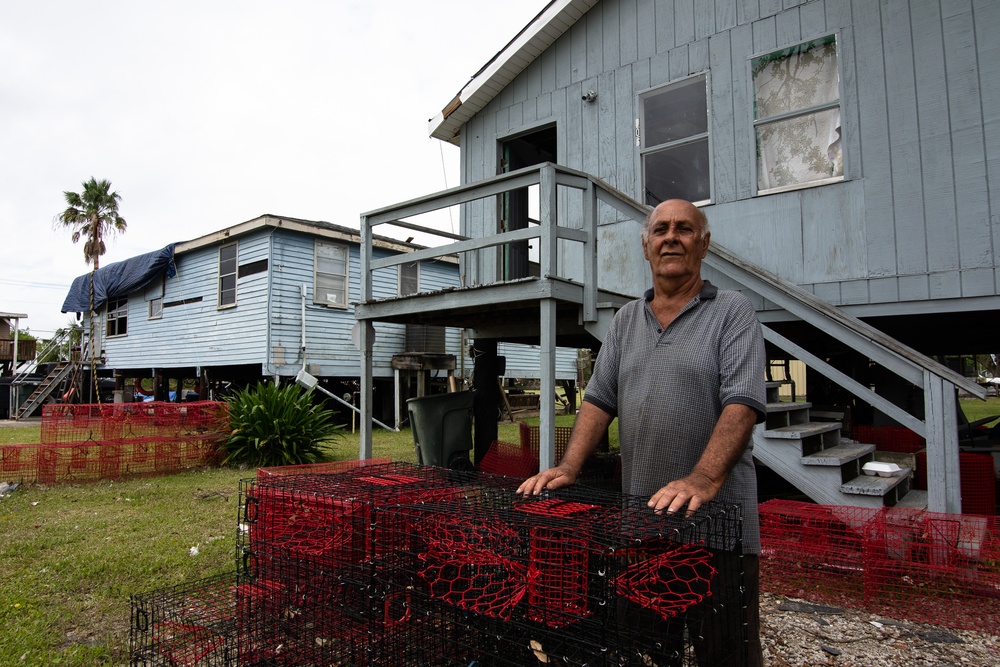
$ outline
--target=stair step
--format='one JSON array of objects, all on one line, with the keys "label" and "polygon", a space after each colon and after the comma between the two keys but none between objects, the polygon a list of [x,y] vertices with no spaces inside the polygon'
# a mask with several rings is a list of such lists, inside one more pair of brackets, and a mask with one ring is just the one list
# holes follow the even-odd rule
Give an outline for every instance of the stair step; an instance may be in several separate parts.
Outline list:
[{"label": "stair step", "polygon": [[911,490],[902,498],[898,501],[895,507],[900,508],[923,510],[927,510],[928,494],[926,490]]},{"label": "stair step", "polygon": [[787,412],[801,410],[806,410],[811,407],[811,403],[805,402],[775,402],[773,403],[768,403],[766,407],[768,413],[777,412]]},{"label": "stair step", "polygon": [[[841,444],[807,456],[801,457],[800,461],[802,465],[813,466],[839,466],[862,457],[875,451],[875,445],[850,443],[848,444]],[[869,476],[864,475],[869,479],[873,479]]]},{"label": "stair step", "polygon": [[861,475],[841,485],[840,489],[844,493],[856,495],[879,496],[884,496],[906,480],[911,472],[909,468],[903,468],[900,474],[890,477]]},{"label": "stair step", "polygon": [[805,422],[807,423],[797,424],[764,430],[764,435],[771,438],[792,439],[799,439],[814,435],[818,435],[829,432],[840,430],[841,426],[839,423],[829,422]]}]

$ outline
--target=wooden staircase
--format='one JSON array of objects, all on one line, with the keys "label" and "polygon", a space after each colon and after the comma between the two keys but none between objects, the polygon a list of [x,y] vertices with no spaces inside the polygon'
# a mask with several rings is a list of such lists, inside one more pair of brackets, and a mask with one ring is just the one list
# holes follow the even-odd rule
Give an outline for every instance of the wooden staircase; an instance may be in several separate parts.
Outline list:
[{"label": "wooden staircase", "polygon": [[64,361],[57,364],[34,390],[23,404],[16,409],[16,419],[22,419],[30,415],[57,390],[62,386],[63,382],[70,374],[75,367],[75,363],[71,361]]},{"label": "wooden staircase", "polygon": [[897,475],[887,477],[866,475],[862,469],[866,462],[879,460],[875,446],[841,439],[841,423],[834,421],[811,421],[811,403],[779,401],[780,382],[767,382],[767,422],[756,427],[753,435],[754,457],[819,504],[869,507],[898,506],[926,508],[926,492],[911,490],[912,470],[904,466]]}]

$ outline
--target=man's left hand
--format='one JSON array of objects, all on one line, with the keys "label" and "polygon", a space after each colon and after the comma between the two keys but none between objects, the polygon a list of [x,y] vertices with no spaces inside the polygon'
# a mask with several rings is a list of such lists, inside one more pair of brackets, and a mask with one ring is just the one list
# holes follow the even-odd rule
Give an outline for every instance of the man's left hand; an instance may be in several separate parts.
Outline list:
[{"label": "man's left hand", "polygon": [[648,502],[648,506],[658,513],[665,511],[669,513],[676,513],[686,506],[689,514],[693,513],[703,504],[713,499],[719,491],[720,486],[707,477],[696,472],[683,478],[669,483],[654,494]]}]

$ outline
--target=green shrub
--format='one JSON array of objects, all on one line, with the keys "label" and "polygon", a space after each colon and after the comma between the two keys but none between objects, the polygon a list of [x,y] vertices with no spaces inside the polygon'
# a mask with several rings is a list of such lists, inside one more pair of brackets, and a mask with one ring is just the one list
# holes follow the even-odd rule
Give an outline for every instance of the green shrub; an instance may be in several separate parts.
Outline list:
[{"label": "green shrub", "polygon": [[228,399],[231,433],[224,446],[224,464],[242,464],[250,466],[278,466],[320,462],[328,459],[323,441],[340,436],[340,426],[333,423],[334,413],[324,406],[314,403],[310,392],[295,384],[279,385],[261,383],[239,391]]}]

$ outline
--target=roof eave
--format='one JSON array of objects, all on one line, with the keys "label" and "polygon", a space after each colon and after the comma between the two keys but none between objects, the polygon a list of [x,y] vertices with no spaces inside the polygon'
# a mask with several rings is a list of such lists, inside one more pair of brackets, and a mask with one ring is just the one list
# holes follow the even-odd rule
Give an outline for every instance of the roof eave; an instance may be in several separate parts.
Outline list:
[{"label": "roof eave", "polygon": [[462,125],[480,111],[504,88],[600,0],[552,0],[529,24],[479,71],[440,112],[429,121],[429,133],[431,137],[459,145]]}]

